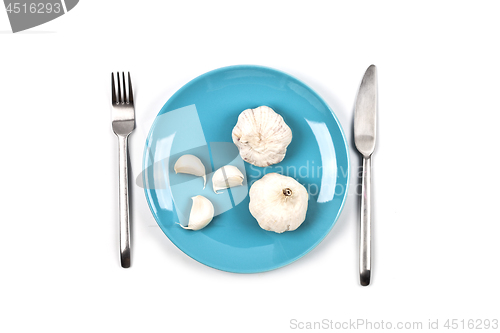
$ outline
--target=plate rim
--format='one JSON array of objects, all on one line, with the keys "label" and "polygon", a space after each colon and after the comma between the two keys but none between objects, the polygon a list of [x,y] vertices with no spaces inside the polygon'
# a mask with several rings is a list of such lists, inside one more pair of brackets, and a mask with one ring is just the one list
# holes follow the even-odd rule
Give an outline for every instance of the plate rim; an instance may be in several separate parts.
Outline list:
[{"label": "plate rim", "polygon": [[184,254],[204,265],[223,272],[242,274],[252,274],[268,272],[287,266],[302,258],[316,248],[330,233],[333,228],[336,224],[345,206],[350,186],[351,170],[351,162],[349,145],[343,128],[338,118],[329,105],[315,90],[301,80],[292,75],[277,69],[260,65],[254,65],[242,64],[240,65],[233,65],[217,68],[204,73],[190,80],[186,83],[167,99],[156,116],[150,128],[146,137],[142,160],[142,182],[146,185],[146,161],[148,149],[148,145],[153,129],[155,128],[158,117],[164,110],[165,106],[172,100],[195,82],[202,79],[207,76],[230,70],[239,69],[258,69],[270,71],[287,76],[297,81],[303,85],[317,98],[327,107],[334,119],[340,131],[341,136],[343,140],[346,153],[347,169],[346,186],[339,209],[331,225],[322,237],[321,237],[308,249],[296,257],[267,269],[251,270],[244,271],[240,270],[215,267],[207,263],[200,261],[182,249],[182,247],[169,237],[159,222],[150,201],[148,194],[148,189],[144,186],[144,192],[149,209],[154,218],[156,223],[166,237]]}]

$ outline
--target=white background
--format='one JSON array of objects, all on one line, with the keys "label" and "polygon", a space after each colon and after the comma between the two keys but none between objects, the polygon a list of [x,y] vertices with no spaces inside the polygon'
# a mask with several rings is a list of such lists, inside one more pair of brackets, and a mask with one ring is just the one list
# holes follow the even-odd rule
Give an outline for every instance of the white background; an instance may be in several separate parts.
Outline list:
[{"label": "white background", "polygon": [[[22,33],[11,34],[6,11],[0,10],[1,195],[0,226],[0,332],[207,332],[292,332],[290,320],[307,321],[365,319],[375,322],[423,321],[425,329],[430,318],[442,325],[446,319],[499,319],[499,180],[498,133],[500,84],[499,9],[496,2],[379,1],[239,2],[86,1],[60,18]],[[110,72],[120,70],[131,71],[136,91],[137,129],[129,139],[133,178],[139,174],[145,137],[156,114],[171,95],[185,83],[206,71],[229,65],[254,64],[273,67],[297,77],[317,91],[335,111],[350,141],[354,185],[359,159],[351,140],[354,98],[365,69],[374,62],[379,70],[379,140],[373,163],[375,204],[373,281],[370,287],[359,286],[357,262],[358,216],[353,185],[344,210],[332,231],[316,249],[292,265],[262,274],[245,275],[226,273],[204,266],[185,255],[164,236],[151,215],[141,188],[133,185],[133,267],[127,270],[120,268],[118,254],[117,189],[117,143],[110,126]]]}]

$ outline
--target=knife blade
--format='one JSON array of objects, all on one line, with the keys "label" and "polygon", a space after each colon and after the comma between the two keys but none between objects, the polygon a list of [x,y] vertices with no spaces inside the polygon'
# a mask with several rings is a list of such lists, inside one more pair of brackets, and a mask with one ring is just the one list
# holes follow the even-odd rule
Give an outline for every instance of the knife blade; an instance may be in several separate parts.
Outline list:
[{"label": "knife blade", "polygon": [[360,232],[359,255],[360,285],[365,286],[370,285],[371,275],[371,210],[371,158],[375,148],[376,138],[376,126],[378,103],[377,69],[375,65],[370,65],[366,71],[360,85],[355,105],[354,116],[354,139],[356,147],[363,157],[362,180],[362,189],[360,211]]}]

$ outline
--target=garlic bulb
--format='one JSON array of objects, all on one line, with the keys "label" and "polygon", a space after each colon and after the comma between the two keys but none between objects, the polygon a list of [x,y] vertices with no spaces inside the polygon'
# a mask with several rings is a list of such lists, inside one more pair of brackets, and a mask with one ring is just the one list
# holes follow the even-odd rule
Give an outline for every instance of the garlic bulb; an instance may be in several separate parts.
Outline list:
[{"label": "garlic bulb", "polygon": [[181,226],[182,228],[192,230],[199,230],[203,228],[209,224],[213,218],[214,214],[214,207],[212,203],[206,198],[200,195],[192,197],[193,203],[190,213],[188,225],[187,227]]},{"label": "garlic bulb", "polygon": [[242,185],[244,177],[240,170],[236,167],[231,165],[226,165],[226,166],[219,168],[214,174],[212,178],[213,188],[214,192],[218,195],[217,191],[231,187],[240,186]]},{"label": "garlic bulb", "polygon": [[290,143],[292,139],[292,132],[281,116],[272,109],[266,106],[261,106],[255,109],[249,109],[245,110],[239,115],[237,123],[232,132],[232,137],[233,141],[238,148],[242,159],[251,164],[261,167],[266,167],[281,162],[285,156],[287,147]]},{"label": "garlic bulb", "polygon": [[298,228],[305,220],[308,204],[308,194],[305,187],[292,178],[275,173],[269,173],[253,184],[249,192],[250,198],[249,211],[257,220],[261,228],[278,233],[282,233],[286,231],[292,231]]},{"label": "garlic bulb", "polygon": [[176,162],[174,166],[174,172],[179,173],[191,174],[197,176],[203,176],[204,184],[203,188],[205,188],[206,182],[206,175],[205,168],[203,164],[199,158],[191,154],[187,154],[180,157]]}]

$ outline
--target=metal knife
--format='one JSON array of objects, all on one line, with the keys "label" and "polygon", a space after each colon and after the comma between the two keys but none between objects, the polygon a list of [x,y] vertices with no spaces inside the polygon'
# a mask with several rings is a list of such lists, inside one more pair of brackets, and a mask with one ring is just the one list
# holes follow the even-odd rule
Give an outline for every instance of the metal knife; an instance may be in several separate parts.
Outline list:
[{"label": "metal knife", "polygon": [[354,113],[354,139],[356,147],[363,157],[362,184],[360,231],[359,255],[360,283],[363,287],[370,285],[371,271],[371,185],[371,158],[375,147],[376,139],[376,124],[378,104],[377,99],[378,92],[377,83],[377,70],[375,65],[370,65],[366,71],[362,80],[357,96]]}]

